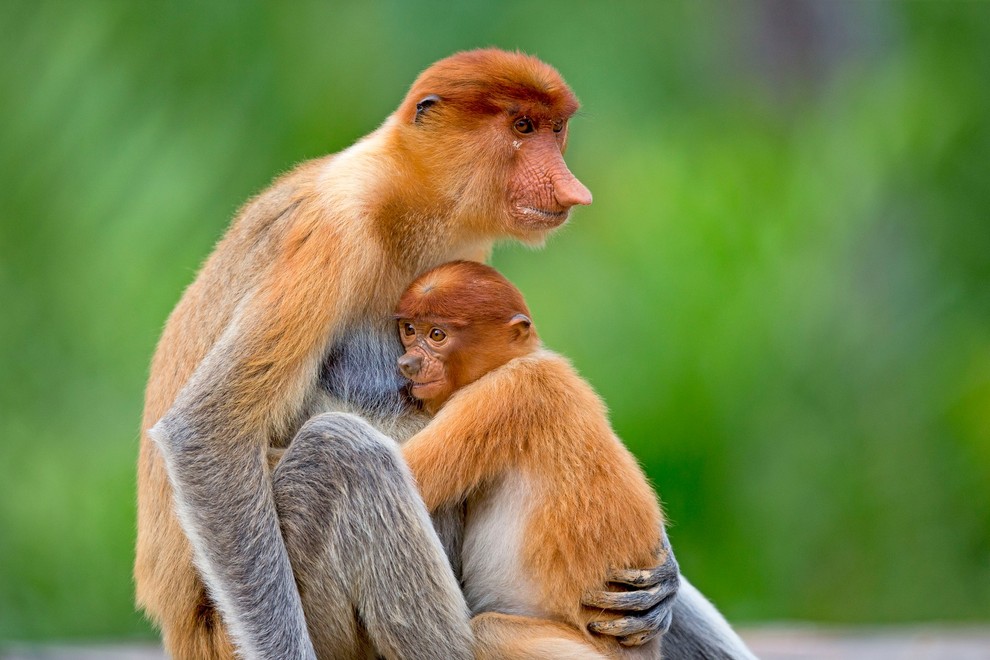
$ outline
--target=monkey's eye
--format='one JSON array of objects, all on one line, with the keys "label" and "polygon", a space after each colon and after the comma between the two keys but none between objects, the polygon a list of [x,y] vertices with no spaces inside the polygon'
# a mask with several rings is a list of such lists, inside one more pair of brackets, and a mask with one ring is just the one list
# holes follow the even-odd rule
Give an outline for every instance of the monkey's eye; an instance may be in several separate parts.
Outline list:
[{"label": "monkey's eye", "polygon": [[527,117],[521,117],[515,121],[513,126],[516,131],[521,134],[526,134],[534,132],[534,126],[532,120]]},{"label": "monkey's eye", "polygon": [[564,122],[562,121],[555,121],[553,124],[552,128],[553,132],[557,133],[561,132],[564,126]]},{"label": "monkey's eye", "polygon": [[441,343],[445,340],[447,335],[444,331],[439,328],[433,328],[429,334],[429,338],[433,341],[437,343]]},{"label": "monkey's eye", "polygon": [[411,336],[415,335],[415,329],[412,324],[407,322],[403,324],[403,332],[405,336]]}]

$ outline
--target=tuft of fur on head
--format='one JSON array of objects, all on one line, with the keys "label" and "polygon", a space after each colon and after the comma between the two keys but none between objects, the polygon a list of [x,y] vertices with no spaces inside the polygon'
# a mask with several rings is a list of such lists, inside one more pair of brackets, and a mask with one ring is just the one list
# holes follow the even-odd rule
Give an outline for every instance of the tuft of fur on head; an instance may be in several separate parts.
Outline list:
[{"label": "tuft of fur on head", "polygon": [[410,123],[416,115],[416,104],[431,93],[440,97],[441,105],[457,110],[456,116],[467,119],[476,119],[503,112],[506,107],[523,103],[538,107],[548,113],[569,118],[580,107],[577,98],[555,68],[530,55],[493,48],[460,52],[433,64],[416,79],[398,112],[399,118]]},{"label": "tuft of fur on head", "polygon": [[409,286],[397,305],[396,318],[430,319],[457,327],[476,323],[507,324],[519,313],[531,318],[530,312],[520,291],[495,269],[489,266],[473,261],[453,261],[438,266],[422,274]]}]

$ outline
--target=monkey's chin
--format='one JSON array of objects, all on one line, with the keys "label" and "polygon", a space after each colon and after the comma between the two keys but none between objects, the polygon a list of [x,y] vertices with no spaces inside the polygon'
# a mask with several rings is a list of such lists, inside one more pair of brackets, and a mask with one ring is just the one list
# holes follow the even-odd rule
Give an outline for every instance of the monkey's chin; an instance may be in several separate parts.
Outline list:
[{"label": "monkey's chin", "polygon": [[560,213],[542,213],[524,212],[524,207],[519,207],[513,217],[511,237],[530,248],[542,248],[546,242],[548,236],[567,222],[570,214],[570,210]]}]

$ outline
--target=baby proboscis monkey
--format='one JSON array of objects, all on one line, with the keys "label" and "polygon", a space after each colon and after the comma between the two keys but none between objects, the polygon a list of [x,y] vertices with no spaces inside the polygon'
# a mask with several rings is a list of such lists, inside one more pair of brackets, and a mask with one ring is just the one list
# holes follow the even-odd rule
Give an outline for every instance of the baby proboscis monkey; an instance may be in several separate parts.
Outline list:
[{"label": "baby proboscis monkey", "polygon": [[429,511],[464,501],[467,509],[462,559],[464,590],[470,608],[479,658],[549,658],[657,657],[659,639],[637,648],[623,647],[615,640],[586,633],[590,611],[581,605],[582,595],[607,580],[610,569],[640,566],[654,558],[661,543],[662,514],[654,493],[633,456],[612,431],[602,400],[564,358],[542,347],[521,293],[493,268],[476,262],[457,261],[438,266],[416,279],[404,293],[395,311],[406,352],[399,360],[399,369],[411,382],[411,392],[435,418],[402,449]]}]

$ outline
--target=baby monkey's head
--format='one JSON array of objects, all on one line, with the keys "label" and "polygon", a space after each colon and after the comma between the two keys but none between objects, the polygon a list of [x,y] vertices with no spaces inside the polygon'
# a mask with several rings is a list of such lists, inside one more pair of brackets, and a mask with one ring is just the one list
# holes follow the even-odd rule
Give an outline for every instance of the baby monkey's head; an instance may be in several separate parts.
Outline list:
[{"label": "baby monkey's head", "polygon": [[492,267],[470,261],[454,261],[439,266],[418,277],[402,295],[396,310],[400,338],[406,350],[398,362],[401,373],[412,381],[411,395],[423,402],[428,411],[435,412],[454,392],[514,358],[529,354],[538,347],[539,341],[524,300],[519,290]]}]

